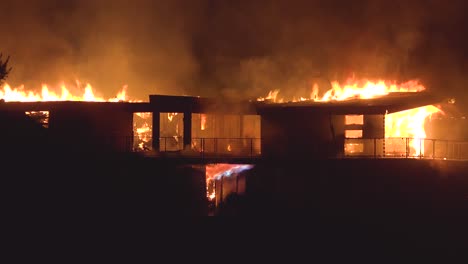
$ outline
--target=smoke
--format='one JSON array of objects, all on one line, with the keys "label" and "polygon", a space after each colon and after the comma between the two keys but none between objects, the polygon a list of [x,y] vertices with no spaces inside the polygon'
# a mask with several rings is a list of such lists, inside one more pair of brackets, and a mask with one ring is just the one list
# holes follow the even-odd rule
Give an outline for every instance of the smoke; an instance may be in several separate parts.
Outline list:
[{"label": "smoke", "polygon": [[321,91],[328,89],[326,84],[331,80],[343,81],[353,75],[357,78],[382,79],[390,79],[402,82],[412,79],[420,79],[430,91],[464,97],[466,54],[465,47],[468,42],[463,32],[467,23],[465,3],[461,1],[451,1],[449,5],[441,1],[268,1],[255,2],[237,1],[219,1],[211,6],[213,15],[207,21],[211,21],[209,34],[199,37],[199,47],[196,51],[197,60],[201,62],[201,75],[211,87],[210,91],[217,91],[220,95],[235,96],[253,96],[260,93],[265,96],[268,90],[280,89],[283,94],[309,95],[313,82],[321,82]]},{"label": "smoke", "polygon": [[[11,55],[11,63],[13,70],[7,82],[13,85],[25,84],[26,88],[40,88],[41,82],[57,86],[63,81],[74,86],[76,80],[91,83],[95,89],[107,97],[113,97],[125,84],[129,86],[128,91],[129,95],[141,99],[148,99],[148,94],[155,93],[181,94],[187,92],[197,70],[197,64],[192,55],[190,45],[190,23],[190,15],[182,6],[181,1],[83,1],[40,0],[27,2],[15,1],[2,1],[2,20],[0,30],[3,34],[0,49],[6,54]],[[189,9],[192,14],[196,9]]]},{"label": "smoke", "polygon": [[11,57],[12,71],[7,83],[38,87],[43,82],[54,84],[63,81],[74,83],[75,79],[89,82],[99,91],[110,97],[128,83],[130,96],[147,99],[148,94],[178,94],[248,98],[263,96],[270,90],[279,89],[283,95],[309,95],[313,83],[318,82],[322,90],[331,80],[343,81],[352,75],[358,78],[390,79],[402,82],[411,79],[420,79],[432,92],[456,97],[458,103],[468,99],[464,89],[468,83],[465,74],[468,69],[467,4],[463,1],[453,0],[448,4],[443,1],[381,1],[377,0],[357,1],[308,1],[304,0],[288,1],[273,0],[257,1],[176,0],[172,1],[115,1],[41,0],[24,2],[9,0],[2,2],[2,21],[0,29],[3,34],[0,50]]}]

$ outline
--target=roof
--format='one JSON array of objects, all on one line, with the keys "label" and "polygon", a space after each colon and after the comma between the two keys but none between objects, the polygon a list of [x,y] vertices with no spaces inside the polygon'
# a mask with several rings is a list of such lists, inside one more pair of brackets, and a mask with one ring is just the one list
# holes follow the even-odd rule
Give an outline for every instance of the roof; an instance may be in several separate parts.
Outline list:
[{"label": "roof", "polygon": [[213,98],[206,98],[187,96],[150,95],[150,102],[94,102],[72,101],[28,102],[0,102],[0,111],[39,111],[72,110],[120,110],[130,112],[172,112],[213,113],[236,114],[261,114],[265,112],[291,110],[319,112],[324,112],[334,114],[383,114],[396,112],[418,107],[440,103],[445,100],[435,96],[426,92],[412,92],[410,93],[393,93],[383,96],[371,99],[352,99],[341,101],[330,101],[326,102],[306,101],[282,103],[274,103],[267,101],[250,101],[232,100]]},{"label": "roof", "polygon": [[264,112],[291,110],[318,112],[324,112],[334,114],[381,114],[397,112],[423,106],[441,103],[444,99],[431,94],[427,92],[411,92],[409,93],[391,93],[387,95],[370,99],[359,99],[359,98],[340,101],[330,101],[324,102],[310,101],[306,101],[282,103],[273,103],[265,102],[257,106],[258,111],[260,114]]}]

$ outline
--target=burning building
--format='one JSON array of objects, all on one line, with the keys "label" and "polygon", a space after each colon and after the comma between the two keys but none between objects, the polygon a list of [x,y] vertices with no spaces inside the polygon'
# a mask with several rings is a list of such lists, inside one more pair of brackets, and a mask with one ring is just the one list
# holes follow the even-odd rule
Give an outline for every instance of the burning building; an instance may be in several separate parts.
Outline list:
[{"label": "burning building", "polygon": [[[289,157],[300,158],[333,158],[347,156],[383,156],[395,154],[393,148],[389,152],[387,144],[393,140],[386,139],[386,118],[394,113],[437,103],[441,100],[423,92],[418,93],[397,93],[365,100],[357,99],[351,99],[343,101],[325,102],[304,101],[300,102],[265,104],[259,106],[259,113],[261,117],[262,131],[262,150],[265,157],[285,158]],[[409,152],[405,149],[399,154],[422,155],[423,149],[417,147]]]},{"label": "burning building", "polygon": [[[122,152],[137,152],[146,157],[159,157],[179,159],[198,164],[223,163],[216,172],[206,167],[207,199],[219,204],[232,193],[240,194],[256,192],[263,183],[268,185],[271,180],[254,178],[250,180],[241,171],[252,169],[253,164],[266,162],[310,161],[364,157],[380,158],[397,157],[414,157],[435,159],[468,158],[468,152],[460,144],[427,137],[425,120],[430,115],[442,111],[433,105],[444,102],[444,98],[438,98],[425,91],[417,84],[411,83],[401,87],[377,83],[361,89],[335,86],[321,97],[318,96],[317,87],[313,87],[311,97],[288,101],[277,99],[278,92],[271,92],[267,98],[241,101],[190,96],[150,95],[148,101],[128,101],[123,91],[113,100],[96,99],[90,89],[82,97],[89,99],[75,102],[75,98],[67,96],[55,96],[43,91],[42,101],[33,96],[28,97],[5,88],[2,96],[6,101],[0,105],[0,111],[21,113],[35,119],[55,135],[62,135],[65,142],[82,150]],[[456,155],[450,150],[457,149]]]},{"label": "burning building", "polygon": [[433,150],[436,146],[427,146],[424,120],[432,114],[442,111],[433,105],[444,101],[424,91],[424,87],[414,81],[399,86],[380,82],[374,83],[368,82],[361,88],[355,84],[342,87],[335,83],[322,97],[318,97],[318,88],[314,86],[310,97],[287,102],[277,98],[279,91],[271,92],[268,97],[247,101],[223,100],[189,96],[149,95],[149,102],[127,100],[124,89],[114,99],[106,100],[95,97],[91,87],[87,86],[81,99],[70,95],[66,88],[62,86],[62,96],[51,93],[47,87],[43,87],[42,96],[17,91],[5,86],[1,95],[7,102],[0,107],[4,110],[26,113],[57,134],[66,135],[72,140],[95,142],[119,151],[149,151],[156,154],[173,153],[209,156],[223,156],[281,158],[336,158],[348,156],[421,156],[427,156],[427,150]]}]

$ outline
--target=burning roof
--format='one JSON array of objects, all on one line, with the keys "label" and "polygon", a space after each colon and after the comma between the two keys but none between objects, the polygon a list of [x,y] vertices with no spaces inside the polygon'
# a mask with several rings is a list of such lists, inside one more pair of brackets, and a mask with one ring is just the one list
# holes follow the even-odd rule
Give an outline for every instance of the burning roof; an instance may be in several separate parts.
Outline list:
[{"label": "burning roof", "polygon": [[443,102],[445,100],[427,92],[394,92],[387,95],[380,96],[370,99],[351,98],[346,100],[336,101],[316,101],[310,100],[293,102],[279,103],[270,103],[268,100],[259,102],[258,101],[257,108],[260,113],[264,111],[305,110],[303,111],[325,112],[335,114],[381,114],[398,112],[423,106],[435,104]]}]

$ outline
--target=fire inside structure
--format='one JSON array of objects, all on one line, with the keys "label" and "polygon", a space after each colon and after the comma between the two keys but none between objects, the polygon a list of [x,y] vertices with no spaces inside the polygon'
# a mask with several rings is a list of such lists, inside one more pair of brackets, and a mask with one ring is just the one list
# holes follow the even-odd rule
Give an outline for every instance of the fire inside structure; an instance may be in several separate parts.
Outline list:
[{"label": "fire inside structure", "polygon": [[[360,86],[356,84],[341,86],[333,81],[332,88],[319,98],[318,88],[314,84],[310,97],[290,101],[278,99],[278,91],[270,92],[269,96],[252,100],[223,100],[190,96],[150,95],[149,102],[127,99],[125,88],[114,98],[107,100],[94,96],[91,86],[87,85],[82,96],[73,96],[65,86],[61,86],[61,94],[52,93],[45,85],[40,95],[20,89],[12,89],[6,84],[0,92],[0,96],[5,102],[0,105],[0,111],[11,111],[26,114],[40,122],[51,131],[67,135],[109,151],[124,152],[137,152],[149,157],[186,157],[217,160],[221,163],[232,158],[238,158],[248,162],[256,158],[271,159],[309,159],[358,157],[414,157],[435,159],[468,158],[468,151],[459,149],[461,145],[440,143],[437,138],[427,139],[425,120],[433,114],[442,112],[435,104],[444,103],[443,99],[437,98],[425,91],[423,86],[414,81],[399,85],[382,82],[367,82]],[[207,169],[207,187],[212,188],[207,195],[211,200],[216,197],[213,181],[252,168],[247,165],[231,164],[222,166],[223,171]],[[457,148],[459,152],[450,151]]]}]

